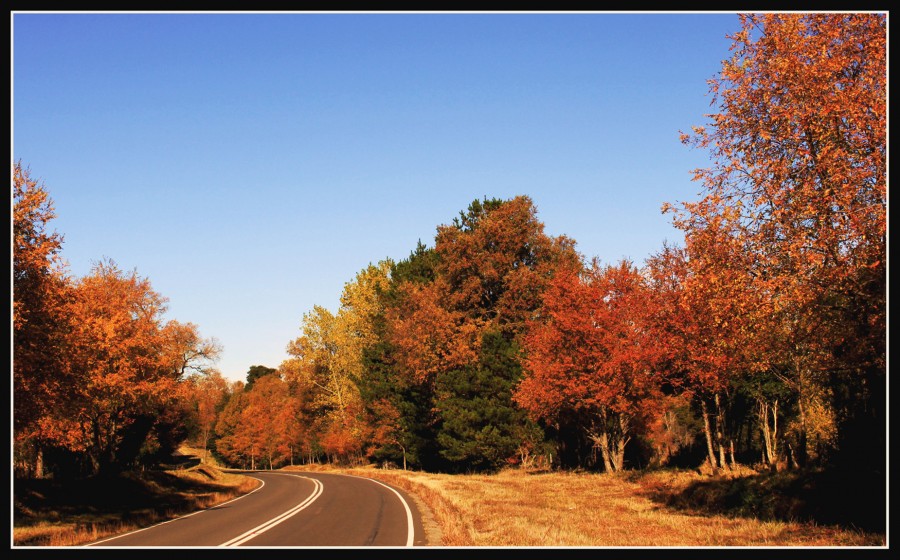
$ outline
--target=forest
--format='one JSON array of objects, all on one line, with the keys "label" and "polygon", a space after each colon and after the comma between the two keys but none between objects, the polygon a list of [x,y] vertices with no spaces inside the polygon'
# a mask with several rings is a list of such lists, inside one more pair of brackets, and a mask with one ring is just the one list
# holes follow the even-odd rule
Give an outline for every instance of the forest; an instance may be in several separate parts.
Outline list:
[{"label": "forest", "polygon": [[882,14],[745,14],[721,71],[709,81],[712,111],[706,123],[680,135],[684,146],[709,153],[710,165],[693,173],[702,194],[694,201],[669,201],[661,209],[684,236],[683,244],[664,244],[643,262],[608,262],[578,253],[576,239],[548,235],[530,196],[477,199],[436,228],[434,240],[412,242],[404,260],[375,259],[345,284],[335,311],[324,302],[303,314],[295,339],[286,333],[287,361],[250,367],[245,381],[228,382],[214,366],[221,347],[192,323],[166,319],[166,300],[147,279],[104,258],[86,277],[73,277],[67,270],[50,191],[21,161],[13,164],[12,408],[14,473],[18,477],[69,479],[154,467],[188,440],[233,468],[271,469],[304,463],[372,464],[443,473],[493,472],[516,467],[607,472],[675,467],[727,471],[743,464],[760,470],[843,469],[884,480],[887,456],[887,94],[886,17]]}]

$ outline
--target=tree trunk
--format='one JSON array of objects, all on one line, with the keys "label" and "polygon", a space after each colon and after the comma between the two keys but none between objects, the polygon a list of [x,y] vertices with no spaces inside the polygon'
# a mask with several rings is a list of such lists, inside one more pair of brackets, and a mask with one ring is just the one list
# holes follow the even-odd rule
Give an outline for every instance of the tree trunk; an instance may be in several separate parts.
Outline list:
[{"label": "tree trunk", "polygon": [[600,421],[587,431],[589,439],[594,442],[594,450],[599,448],[606,472],[618,472],[624,469],[624,449],[629,439],[627,435],[629,429],[627,416],[613,412],[604,411],[599,414]]},{"label": "tree trunk", "polygon": [[771,406],[763,399],[759,399],[759,422],[763,444],[763,455],[764,463],[771,468],[777,469],[779,459],[777,446],[778,428],[777,420],[778,408],[778,400],[776,399]]},{"label": "tree trunk", "polygon": [[807,460],[807,425],[805,409],[805,401],[808,393],[806,380],[807,378],[806,371],[801,359],[797,357],[794,362],[795,368],[797,369],[798,389],[798,395],[799,423],[797,449],[793,452],[793,461],[800,467],[805,467]]},{"label": "tree trunk", "polygon": [[716,412],[715,442],[719,460],[719,467],[726,467],[727,465],[725,454],[725,414],[721,402],[719,393],[715,393],[714,400]]},{"label": "tree trunk", "polygon": [[207,461],[208,451],[209,432],[209,428],[205,427],[203,430],[203,439],[204,453],[201,462],[206,463]]},{"label": "tree trunk", "polygon": [[599,447],[604,465],[605,472],[615,472],[615,467],[612,461],[608,442],[609,438],[606,432],[604,431],[596,436],[595,445]]},{"label": "tree trunk", "polygon": [[617,414],[618,418],[618,432],[616,440],[615,459],[615,466],[617,471],[622,471],[624,468],[624,453],[626,445],[630,439],[627,435],[629,432],[629,419],[623,414]]},{"label": "tree trunk", "polygon": [[407,469],[406,450],[404,446],[398,441],[399,442],[396,442],[398,446],[400,446],[402,451],[403,457],[403,470],[406,471]]},{"label": "tree trunk", "polygon": [[712,432],[710,424],[709,413],[706,401],[702,397],[700,401],[704,428],[705,437],[707,445],[708,459],[709,464],[713,471],[716,471],[718,467],[715,455]]},{"label": "tree trunk", "polygon": [[38,444],[36,453],[34,473],[34,477],[39,479],[44,477],[43,460],[43,451],[42,447]]},{"label": "tree trunk", "polygon": [[806,466],[808,453],[807,450],[807,427],[804,403],[803,402],[803,398],[802,394],[800,399],[798,399],[798,403],[800,422],[800,426],[798,432],[798,443],[795,455],[795,461],[800,468]]},{"label": "tree trunk", "polygon": [[771,434],[768,419],[768,404],[762,399],[758,399],[758,414],[760,431],[762,442],[762,456],[764,464],[768,466],[772,466],[772,457]]}]

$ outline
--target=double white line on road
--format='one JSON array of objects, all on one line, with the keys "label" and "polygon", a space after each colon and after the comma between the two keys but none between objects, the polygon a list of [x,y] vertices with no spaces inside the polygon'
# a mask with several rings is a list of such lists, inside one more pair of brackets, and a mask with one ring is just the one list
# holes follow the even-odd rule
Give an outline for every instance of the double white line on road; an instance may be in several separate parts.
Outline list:
[{"label": "double white line on road", "polygon": [[228,501],[209,508],[198,510],[188,514],[165,521],[143,528],[118,535],[113,536],[105,539],[86,544],[85,547],[88,547],[103,543],[129,535],[141,532],[182,519],[189,517],[208,511],[216,509],[248,496],[262,489],[265,485],[265,481],[252,477],[261,483],[257,488],[246,494],[239,496]]},{"label": "double white line on road", "polygon": [[[293,508],[270,520],[218,546],[227,547],[235,547],[261,534],[284,521],[295,515],[313,503],[323,492],[323,484],[318,480],[301,476],[301,478],[306,478],[314,483],[315,487],[314,492],[302,502]],[[291,475],[295,477],[300,475]]]}]

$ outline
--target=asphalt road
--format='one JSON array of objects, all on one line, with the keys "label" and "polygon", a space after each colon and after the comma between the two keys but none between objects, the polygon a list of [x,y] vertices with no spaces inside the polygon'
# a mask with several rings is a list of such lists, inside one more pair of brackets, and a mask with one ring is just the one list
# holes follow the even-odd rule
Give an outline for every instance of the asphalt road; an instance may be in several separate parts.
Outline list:
[{"label": "asphalt road", "polygon": [[245,473],[262,481],[262,486],[250,493],[220,505],[143,529],[92,543],[86,546],[125,547],[345,547],[353,546],[374,547],[384,546],[393,547],[421,546],[426,544],[421,517],[412,499],[402,491],[371,479],[346,475],[304,472],[253,471]]}]

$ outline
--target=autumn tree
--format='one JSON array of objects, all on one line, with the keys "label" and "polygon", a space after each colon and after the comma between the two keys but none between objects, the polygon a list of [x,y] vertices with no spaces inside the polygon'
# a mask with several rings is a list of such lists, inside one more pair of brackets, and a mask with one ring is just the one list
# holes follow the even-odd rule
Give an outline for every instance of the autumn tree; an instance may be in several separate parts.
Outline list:
[{"label": "autumn tree", "polygon": [[525,376],[514,392],[516,401],[536,418],[554,422],[566,420],[584,431],[599,450],[607,473],[621,471],[624,467],[625,447],[651,415],[658,403],[659,382],[655,370],[657,345],[648,335],[647,318],[651,312],[651,301],[642,274],[630,262],[624,261],[615,266],[601,266],[597,260],[582,275],[571,271],[558,274],[545,294],[541,317],[534,319],[526,339]]},{"label": "autumn tree", "polygon": [[342,461],[358,457],[370,432],[358,385],[363,373],[363,351],[378,340],[373,321],[380,312],[379,291],[386,288],[392,262],[383,261],[375,265],[370,265],[358,273],[353,281],[346,284],[341,296],[339,309],[336,314],[319,305],[303,316],[302,335],[289,344],[287,350],[292,358],[283,363],[281,369],[295,386],[311,395],[318,410],[320,441],[325,451]]},{"label": "autumn tree", "polygon": [[217,343],[201,338],[194,324],[163,321],[167,300],[153,289],[148,279],[140,277],[136,271],[125,273],[110,259],[95,263],[92,273],[74,283],[73,315],[77,327],[71,335],[71,352],[67,355],[77,381],[67,389],[67,398],[75,409],[70,416],[54,418],[53,422],[72,438],[64,444],[72,451],[83,452],[89,460],[88,471],[94,474],[120,470],[135,461],[145,440],[152,435],[162,447],[157,450],[160,455],[173,451],[180,438],[161,432],[166,429],[181,430],[181,425],[170,417],[177,409],[184,413],[181,384],[183,371],[204,367],[199,363],[216,359]]},{"label": "autumn tree", "polygon": [[752,258],[743,252],[740,240],[727,225],[730,212],[726,210],[713,218],[702,228],[697,224],[687,233],[684,249],[667,248],[648,259],[647,274],[651,284],[650,294],[654,302],[654,314],[651,318],[650,329],[661,350],[660,365],[661,380],[698,406],[705,436],[708,462],[714,470],[735,464],[734,436],[740,424],[731,415],[730,408],[735,399],[738,380],[767,367],[766,357],[759,347],[761,334],[768,325],[764,320],[771,312],[764,285],[757,282],[751,271]]},{"label": "autumn tree", "polygon": [[340,298],[340,306],[337,317],[338,321],[339,349],[337,356],[337,367],[356,382],[363,375],[363,366],[362,362],[364,349],[378,342],[379,334],[376,322],[382,314],[383,301],[380,294],[387,290],[390,282],[390,273],[393,263],[389,260],[384,260],[375,265],[371,264],[358,273],[353,281],[346,284]]},{"label": "autumn tree", "polygon": [[53,206],[46,189],[18,162],[13,166],[13,379],[15,460],[26,474],[42,476],[45,469],[62,476],[112,473],[139,464],[147,465],[167,457],[185,438],[191,416],[188,395],[182,382],[187,374],[206,371],[217,358],[221,348],[214,339],[204,339],[195,324],[164,320],[166,299],[153,290],[148,279],[123,272],[109,259],[96,263],[89,275],[77,279],[69,278],[59,254],[63,237],[46,229],[54,215]]},{"label": "autumn tree", "polygon": [[314,426],[316,438],[320,443],[332,422],[340,422],[340,418],[347,413],[347,406],[354,388],[351,381],[337,369],[335,357],[338,351],[335,329],[336,318],[334,314],[324,307],[316,305],[313,309],[302,316],[301,336],[287,344],[287,352],[291,357],[280,365],[279,370],[283,372],[295,391],[306,395],[309,410],[309,420]]},{"label": "autumn tree", "polygon": [[444,277],[439,277],[428,283],[404,282],[397,287],[395,304],[387,311],[390,324],[389,339],[394,348],[398,367],[412,380],[429,387],[433,386],[435,377],[441,372],[465,366],[477,360],[480,342],[479,331],[485,326],[482,320],[469,318],[463,311],[446,307],[446,294],[451,290]]},{"label": "autumn tree", "polygon": [[580,267],[580,257],[574,250],[574,241],[564,236],[552,237],[544,233],[544,225],[537,217],[537,210],[529,196],[518,196],[506,201],[495,199],[476,200],[450,224],[438,227],[434,250],[438,256],[437,275],[447,282],[442,294],[445,309],[464,313],[473,324],[492,323],[513,337],[518,337],[524,330],[526,322],[541,305],[541,296],[558,267]]},{"label": "autumn tree", "polygon": [[244,390],[244,382],[240,382],[233,386],[224,407],[216,417],[215,432],[216,438],[215,443],[216,453],[227,465],[235,465],[245,468],[251,467],[251,451],[249,443],[240,431],[241,427],[242,415],[249,403],[248,392]]},{"label": "autumn tree", "polygon": [[207,460],[210,442],[214,435],[215,424],[219,413],[227,401],[229,393],[228,383],[217,369],[211,369],[202,373],[191,375],[188,379],[189,385],[189,400],[196,419],[197,438],[204,451],[203,461]]},{"label": "autumn tree", "polygon": [[551,237],[545,234],[533,203],[528,197],[520,196],[506,201],[495,199],[476,200],[450,224],[439,226],[431,259],[433,270],[428,281],[407,281],[398,287],[398,304],[393,307],[390,319],[393,341],[398,348],[400,365],[421,382],[437,373],[477,362],[480,351],[481,336],[484,331],[498,329],[511,339],[518,338],[524,330],[525,322],[540,305],[540,296],[557,268],[562,266],[577,267],[580,263],[572,241],[564,237]]},{"label": "autumn tree", "polygon": [[296,433],[292,426],[297,419],[285,413],[294,409],[289,402],[288,386],[279,375],[266,375],[259,379],[247,392],[247,402],[241,413],[239,422],[234,435],[236,441],[241,442],[245,455],[249,454],[251,461],[251,468],[266,467],[270,469],[288,462],[293,442],[292,436]]},{"label": "autumn tree", "polygon": [[76,316],[79,325],[76,364],[83,383],[73,388],[81,407],[77,418],[93,474],[101,472],[118,463],[116,454],[129,429],[150,431],[150,417],[155,411],[155,404],[175,391],[175,377],[171,376],[156,384],[159,375],[160,321],[165,308],[165,299],[150,288],[150,282],[134,273],[124,274],[111,260],[96,263],[91,274],[79,280],[76,285]]},{"label": "autumn tree", "polygon": [[66,358],[67,336],[72,327],[68,303],[70,291],[60,253],[63,240],[61,235],[48,229],[49,223],[55,216],[52,200],[43,184],[32,178],[28,169],[17,161],[13,166],[12,329],[13,423],[16,464],[26,472],[38,477],[43,476],[43,447],[45,443],[72,439],[64,430],[59,430],[47,418],[66,415],[67,401],[64,388],[74,382]]},{"label": "autumn tree", "polygon": [[[682,141],[710,152],[713,166],[695,171],[707,194],[704,201],[684,205],[677,225],[686,229],[707,220],[705,210],[726,205],[740,215],[736,221],[746,251],[757,259],[756,273],[770,284],[783,344],[771,354],[783,357],[777,367],[786,383],[797,388],[801,420],[811,406],[827,404],[834,421],[836,446],[842,458],[878,469],[884,462],[886,403],[886,63],[886,15],[877,13],[771,13],[740,15],[741,29],[732,35],[732,54],[710,83],[714,111],[707,126],[699,126]],[[801,465],[808,452],[804,434],[808,426],[802,426],[797,450]]]},{"label": "autumn tree", "polygon": [[283,382],[284,395],[279,401],[272,420],[276,434],[274,455],[284,464],[294,465],[296,456],[299,462],[312,462],[304,460],[311,455],[312,448],[310,440],[310,431],[304,423],[303,401],[298,396],[291,393],[290,384]]},{"label": "autumn tree", "polygon": [[[541,294],[559,267],[579,267],[580,259],[569,238],[546,236],[532,200],[524,195],[507,200],[493,199],[476,200],[449,224],[438,226],[433,253],[421,252],[420,260],[428,256],[431,269],[426,275],[397,284],[395,301],[387,310],[387,339],[394,349],[395,367],[434,399],[431,425],[434,429],[439,453],[452,469],[496,468],[502,461],[482,443],[473,447],[468,438],[493,420],[491,439],[508,442],[521,436],[521,422],[504,384],[516,384],[520,371],[517,357],[511,361],[499,358],[510,348],[519,347],[527,320],[539,309]],[[472,401],[490,405],[491,410],[480,410],[478,415],[471,415]],[[517,446],[504,443],[499,454],[515,456]],[[488,338],[493,346],[487,350],[482,346]],[[494,337],[504,338],[500,344]]]}]

